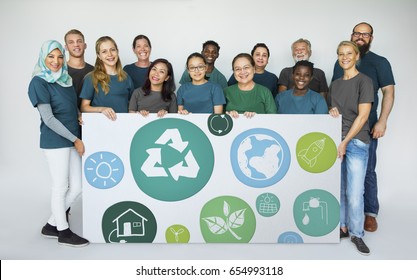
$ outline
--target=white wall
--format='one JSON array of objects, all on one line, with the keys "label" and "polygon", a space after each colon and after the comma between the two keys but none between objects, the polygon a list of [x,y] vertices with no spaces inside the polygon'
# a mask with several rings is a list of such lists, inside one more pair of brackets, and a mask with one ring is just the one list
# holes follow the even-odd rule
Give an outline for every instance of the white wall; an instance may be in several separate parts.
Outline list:
[{"label": "white wall", "polygon": [[[1,0],[0,5],[1,70],[0,81],[0,176],[7,185],[1,184],[1,200],[18,203],[21,194],[30,199],[38,190],[37,185],[49,182],[45,160],[39,148],[39,116],[28,100],[27,89],[41,45],[45,40],[56,39],[62,42],[65,32],[75,27],[85,34],[88,47],[86,55],[87,61],[93,64],[95,59],[94,48],[95,40],[102,35],[110,35],[118,43],[122,64],[135,62],[135,57],[131,50],[131,42],[137,34],[146,34],[152,41],[152,58],[165,57],[173,63],[177,82],[184,68],[186,58],[192,51],[200,51],[202,43],[211,38],[221,45],[220,56],[216,65],[227,77],[231,75],[231,61],[238,52],[250,52],[254,43],[263,42],[269,46],[271,54],[268,70],[278,75],[281,69],[292,64],[290,44],[300,37],[307,38],[312,42],[313,54],[311,59],[317,67],[323,69],[330,82],[338,42],[349,38],[353,26],[360,21],[367,21],[374,26],[374,40],[371,50],[388,58],[392,65],[397,85],[395,106],[390,118],[386,136],[380,141],[378,166],[382,205],[381,213],[387,213],[391,207],[405,207],[411,209],[411,200],[416,194],[415,188],[416,182],[415,159],[417,155],[415,144],[417,138],[414,110],[417,103],[417,96],[414,84],[417,64],[415,50],[417,39],[415,35],[417,2],[412,0],[385,1],[375,0],[355,0],[347,1],[325,0],[308,1],[246,0],[98,0],[94,1],[78,0]],[[48,186],[41,189],[44,196],[48,195]],[[38,206],[36,199],[31,205]]]}]

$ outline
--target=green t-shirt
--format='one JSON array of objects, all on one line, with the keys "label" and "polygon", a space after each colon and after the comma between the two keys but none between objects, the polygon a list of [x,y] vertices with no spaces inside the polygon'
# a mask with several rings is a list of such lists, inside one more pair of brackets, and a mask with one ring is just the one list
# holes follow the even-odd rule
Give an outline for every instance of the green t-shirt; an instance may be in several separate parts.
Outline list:
[{"label": "green t-shirt", "polygon": [[247,91],[243,91],[239,89],[238,84],[236,84],[228,87],[224,90],[226,99],[226,111],[230,111],[234,110],[240,113],[249,112],[253,112],[261,114],[276,114],[277,110],[275,102],[271,93],[269,89],[261,85],[256,84],[252,90]]}]

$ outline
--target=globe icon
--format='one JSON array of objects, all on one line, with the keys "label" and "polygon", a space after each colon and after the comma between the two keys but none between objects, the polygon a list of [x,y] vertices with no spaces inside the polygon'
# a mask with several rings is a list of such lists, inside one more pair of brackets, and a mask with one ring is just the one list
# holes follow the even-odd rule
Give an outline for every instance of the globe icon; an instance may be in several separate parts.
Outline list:
[{"label": "globe icon", "polygon": [[277,132],[267,129],[258,128],[246,131],[238,135],[232,144],[231,153],[231,159],[233,170],[237,178],[243,183],[252,187],[266,187],[274,184],[284,177],[290,165],[290,154],[288,146],[286,142]]},{"label": "globe icon", "polygon": [[241,142],[238,148],[238,163],[241,170],[246,176],[255,180],[259,180],[270,179],[278,172],[282,162],[283,153],[280,143],[270,136],[263,134],[252,134],[245,138]]}]

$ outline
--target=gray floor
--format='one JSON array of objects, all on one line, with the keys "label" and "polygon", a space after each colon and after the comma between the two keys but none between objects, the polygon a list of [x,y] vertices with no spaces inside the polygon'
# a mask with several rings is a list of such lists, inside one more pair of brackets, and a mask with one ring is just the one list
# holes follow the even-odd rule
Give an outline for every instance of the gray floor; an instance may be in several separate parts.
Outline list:
[{"label": "gray floor", "polygon": [[[376,233],[366,233],[364,239],[371,250],[371,255],[366,257],[359,254],[349,240],[344,240],[339,244],[186,244],[92,244],[83,248],[70,248],[58,245],[56,240],[44,238],[40,234],[40,230],[49,214],[49,179],[46,172],[39,174],[39,170],[43,170],[43,166],[37,166],[37,177],[29,172],[22,177],[17,168],[1,168],[2,187],[0,189],[1,196],[0,213],[0,259],[6,260],[51,259],[74,260],[130,259],[174,259],[178,260],[189,259],[227,259],[231,260],[258,259],[313,260],[357,260],[416,259],[417,242],[415,238],[417,231],[415,212],[413,205],[414,194],[401,193],[388,189],[381,193],[381,200],[382,208],[379,218],[380,227]],[[81,214],[81,200],[77,202],[72,208],[70,219],[72,229],[78,233],[82,233]]]}]

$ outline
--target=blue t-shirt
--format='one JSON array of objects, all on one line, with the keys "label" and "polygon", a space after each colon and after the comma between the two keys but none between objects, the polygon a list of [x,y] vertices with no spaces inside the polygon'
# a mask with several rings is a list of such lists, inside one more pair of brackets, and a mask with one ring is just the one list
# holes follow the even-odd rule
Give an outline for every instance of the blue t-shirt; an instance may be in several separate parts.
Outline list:
[{"label": "blue t-shirt", "polygon": [[278,94],[275,99],[278,111],[278,114],[328,114],[328,108],[325,99],[318,93],[309,89],[304,96],[298,96],[294,95],[294,89],[289,89]]},{"label": "blue t-shirt", "polygon": [[[74,135],[79,138],[80,136],[80,128],[78,122],[78,117],[77,96],[73,86],[67,87],[63,87],[56,83],[49,83],[39,77],[35,76],[30,83],[28,92],[31,103],[35,108],[39,104],[50,104],[54,117],[59,121]],[[59,135],[49,128],[41,118],[40,133],[40,147],[46,149],[50,149],[70,147],[75,145],[69,140]]]},{"label": "blue t-shirt", "polygon": [[136,66],[135,63],[133,63],[124,66],[123,70],[128,73],[132,80],[134,85],[134,89],[138,88],[143,86],[146,80],[147,73],[148,71],[148,67],[144,67],[144,68]]},{"label": "blue t-shirt", "polygon": [[[268,88],[271,92],[274,98],[278,93],[278,77],[274,74],[265,70],[262,74],[256,73],[254,74],[253,81],[258,84],[262,85]],[[237,84],[237,80],[235,78],[233,73],[229,79],[228,84],[230,86],[236,84]]]},{"label": "blue t-shirt", "polygon": [[124,81],[118,81],[117,75],[110,75],[109,91],[106,95],[99,84],[98,86],[99,90],[96,94],[92,81],[92,75],[88,74],[85,78],[84,84],[81,92],[80,97],[84,99],[91,100],[91,106],[96,107],[109,107],[113,109],[116,113],[127,113],[130,98],[134,89],[134,86],[132,80],[128,75]]},{"label": "blue t-shirt", "polygon": [[[379,101],[378,96],[378,91],[379,89],[389,85],[395,85],[394,77],[393,75],[391,66],[389,62],[386,58],[369,51],[362,57],[358,63],[357,67],[358,71],[366,75],[372,79],[374,91],[374,100],[369,117],[369,124],[371,129],[378,120],[377,111]],[[337,60],[334,67],[332,82],[343,76],[343,70],[340,66]]]},{"label": "blue t-shirt", "polygon": [[209,81],[201,85],[195,85],[191,83],[187,83],[180,86],[177,93],[177,105],[183,105],[186,110],[193,113],[214,113],[214,106],[218,105],[222,105],[226,103],[223,91],[220,85]]}]

